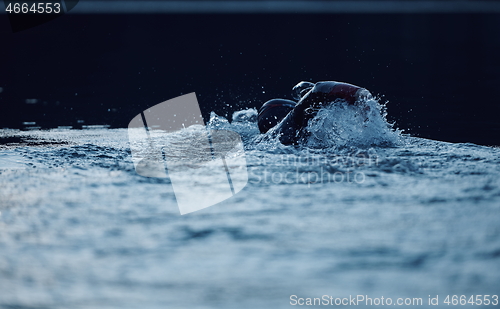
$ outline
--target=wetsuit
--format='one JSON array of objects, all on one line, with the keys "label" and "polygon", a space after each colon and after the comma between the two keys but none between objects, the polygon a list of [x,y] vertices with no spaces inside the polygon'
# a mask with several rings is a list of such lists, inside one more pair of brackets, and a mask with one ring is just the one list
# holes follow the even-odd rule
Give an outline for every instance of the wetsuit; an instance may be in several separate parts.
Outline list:
[{"label": "wetsuit", "polygon": [[[295,98],[299,99],[298,103],[288,100],[280,99],[276,99],[266,102],[259,111],[258,120],[259,128],[262,133],[269,131],[270,134],[279,136],[280,140],[283,144],[297,144],[302,139],[308,136],[305,129],[310,119],[314,118],[320,108],[338,99],[343,99],[349,104],[356,105],[372,96],[366,89],[351,84],[332,81],[314,83],[302,82],[294,86]],[[287,114],[282,111],[286,108],[288,108]]]}]

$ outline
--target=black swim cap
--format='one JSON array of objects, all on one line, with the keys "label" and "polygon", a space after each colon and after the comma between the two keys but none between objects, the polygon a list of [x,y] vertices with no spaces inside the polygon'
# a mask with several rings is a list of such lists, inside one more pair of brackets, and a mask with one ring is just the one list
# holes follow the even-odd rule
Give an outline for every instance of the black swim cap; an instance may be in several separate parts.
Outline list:
[{"label": "black swim cap", "polygon": [[264,133],[279,123],[295,106],[296,102],[290,100],[282,99],[272,99],[263,104],[259,110],[258,117],[258,124],[260,132]]}]

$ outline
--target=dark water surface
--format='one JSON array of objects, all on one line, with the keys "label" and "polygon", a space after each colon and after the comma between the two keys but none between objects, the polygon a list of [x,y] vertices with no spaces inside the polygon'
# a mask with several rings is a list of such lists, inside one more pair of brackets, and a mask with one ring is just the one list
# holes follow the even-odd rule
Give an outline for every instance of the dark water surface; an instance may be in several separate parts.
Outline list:
[{"label": "dark water surface", "polygon": [[[439,295],[439,308],[449,308],[444,302],[446,295],[498,295],[500,267],[500,149],[470,144],[455,144],[405,136],[386,127],[382,118],[372,117],[363,129],[352,124],[352,111],[338,106],[320,112],[311,128],[315,137],[306,147],[283,146],[276,141],[263,139],[253,122],[228,122],[212,113],[211,127],[237,131],[243,137],[249,178],[247,186],[234,197],[214,206],[184,216],[180,216],[170,178],[148,178],[137,175],[132,164],[126,129],[27,131],[0,130],[1,138],[15,141],[0,149],[0,308],[290,308],[290,295],[301,297],[345,297],[361,295],[373,298],[421,298],[426,308],[429,296]],[[324,124],[333,119],[348,131],[326,130]],[[324,136],[337,136],[321,149],[316,142]]]}]

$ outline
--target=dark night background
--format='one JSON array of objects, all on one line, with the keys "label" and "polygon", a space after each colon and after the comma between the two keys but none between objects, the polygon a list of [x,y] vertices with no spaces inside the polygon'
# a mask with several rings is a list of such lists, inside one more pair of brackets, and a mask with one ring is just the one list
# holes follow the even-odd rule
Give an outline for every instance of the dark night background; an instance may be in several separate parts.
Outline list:
[{"label": "dark night background", "polygon": [[[389,120],[396,122],[396,126],[415,136],[453,142],[470,142],[487,145],[500,145],[500,101],[498,91],[500,84],[500,14],[220,14],[90,15],[68,14],[42,25],[13,34],[5,13],[0,18],[0,87],[4,88],[0,95],[0,128],[24,128],[23,122],[33,122],[43,128],[71,125],[77,128],[83,125],[108,124],[114,127],[125,127],[136,114],[149,107],[185,93],[196,92],[205,118],[212,110],[227,117],[239,109],[259,106],[268,99],[279,97],[291,98],[290,89],[300,80],[316,81],[329,80],[344,81],[365,87],[388,103]],[[25,99],[38,99],[36,104],[27,104]]]}]

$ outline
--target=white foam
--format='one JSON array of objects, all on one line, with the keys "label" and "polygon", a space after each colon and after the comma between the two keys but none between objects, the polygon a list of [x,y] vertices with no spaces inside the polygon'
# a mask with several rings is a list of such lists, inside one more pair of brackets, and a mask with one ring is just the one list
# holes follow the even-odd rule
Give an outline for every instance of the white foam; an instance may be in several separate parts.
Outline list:
[{"label": "white foam", "polygon": [[316,116],[309,122],[307,130],[312,134],[306,143],[307,147],[316,148],[362,147],[381,146],[391,146],[400,143],[400,131],[394,129],[392,125],[387,122],[385,108],[377,101],[372,99],[367,101],[364,106],[356,106],[350,105],[343,101],[338,101],[328,106],[321,109]]}]

